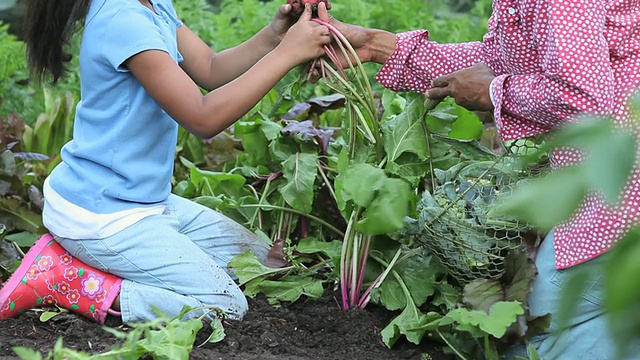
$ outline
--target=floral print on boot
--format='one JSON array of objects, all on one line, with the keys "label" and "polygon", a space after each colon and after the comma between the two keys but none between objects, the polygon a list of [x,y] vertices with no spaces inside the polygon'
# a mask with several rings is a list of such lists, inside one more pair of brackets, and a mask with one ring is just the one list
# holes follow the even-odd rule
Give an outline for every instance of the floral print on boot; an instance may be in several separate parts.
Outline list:
[{"label": "floral print on boot", "polygon": [[46,234],[39,239],[27,253],[18,268],[0,290],[0,320],[13,317],[29,309],[39,307],[58,306],[77,313],[94,320],[103,325],[109,312],[113,311],[109,309],[120,292],[122,279],[89,266],[74,258],[56,242],[50,234]]}]

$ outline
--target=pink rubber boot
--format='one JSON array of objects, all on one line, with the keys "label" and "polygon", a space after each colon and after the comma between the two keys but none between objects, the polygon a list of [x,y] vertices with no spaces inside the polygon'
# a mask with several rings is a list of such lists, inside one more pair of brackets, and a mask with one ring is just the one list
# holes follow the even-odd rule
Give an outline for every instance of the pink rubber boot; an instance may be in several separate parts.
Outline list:
[{"label": "pink rubber boot", "polygon": [[31,308],[57,306],[82,315],[104,325],[108,313],[119,314],[110,309],[115,299],[119,295],[122,279],[89,266],[74,258],[56,242],[50,234],[44,234],[27,253],[18,268],[0,290],[0,320],[14,317]]}]

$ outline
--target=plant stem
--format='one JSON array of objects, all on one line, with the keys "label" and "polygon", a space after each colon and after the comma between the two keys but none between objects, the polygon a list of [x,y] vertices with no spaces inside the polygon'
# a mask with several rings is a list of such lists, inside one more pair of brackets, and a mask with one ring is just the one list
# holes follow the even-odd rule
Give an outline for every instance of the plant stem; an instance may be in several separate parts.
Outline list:
[{"label": "plant stem", "polygon": [[238,207],[245,208],[260,208],[268,210],[275,210],[287,212],[304,216],[328,228],[334,232],[342,237],[346,234],[339,229],[320,218],[310,214],[306,214],[300,211],[280,206],[271,205],[263,204],[242,204]]},{"label": "plant stem", "polygon": [[395,265],[399,262],[398,260],[402,252],[401,249],[399,249],[390,263],[386,264],[383,260],[376,257],[372,256],[378,262],[386,267],[385,271],[373,282],[365,292],[362,297],[359,303],[359,307],[363,309],[367,306],[371,298],[371,292],[380,286],[392,270]]},{"label": "plant stem", "polygon": [[340,271],[341,293],[342,294],[343,310],[349,309],[348,288],[348,279],[351,268],[348,265],[348,260],[352,250],[352,239],[354,231],[353,229],[355,220],[358,216],[359,210],[354,210],[350,217],[344,237],[342,249],[341,254],[340,264],[341,266]]},{"label": "plant stem", "polygon": [[458,351],[442,334],[439,329],[436,329],[436,331],[440,337],[447,345],[459,358],[463,360],[467,360],[467,358]]}]

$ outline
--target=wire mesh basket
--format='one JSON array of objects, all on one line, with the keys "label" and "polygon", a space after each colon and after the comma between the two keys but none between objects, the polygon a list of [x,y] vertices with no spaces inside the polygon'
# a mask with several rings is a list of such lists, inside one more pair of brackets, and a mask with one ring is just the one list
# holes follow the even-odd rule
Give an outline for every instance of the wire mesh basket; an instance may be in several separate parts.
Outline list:
[{"label": "wire mesh basket", "polygon": [[538,143],[530,139],[523,139],[503,145],[502,154],[496,154],[495,159],[484,161],[464,161],[446,170],[435,169],[432,175],[432,191],[425,191],[418,207],[419,217],[417,221],[418,229],[416,240],[427,249],[436,258],[452,277],[462,284],[466,284],[477,279],[498,279],[504,274],[504,259],[509,251],[522,248],[524,234],[530,231],[529,225],[507,215],[498,213],[495,205],[511,194],[516,186],[529,179],[544,173],[544,162],[523,166],[522,158],[529,155],[537,148]]}]

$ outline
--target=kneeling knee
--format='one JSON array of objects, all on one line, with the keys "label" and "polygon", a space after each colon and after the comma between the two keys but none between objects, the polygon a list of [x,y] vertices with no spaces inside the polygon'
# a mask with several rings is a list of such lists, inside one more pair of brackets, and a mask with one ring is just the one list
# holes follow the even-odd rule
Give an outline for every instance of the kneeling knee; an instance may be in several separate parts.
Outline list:
[{"label": "kneeling knee", "polygon": [[203,306],[219,309],[224,315],[226,317],[233,320],[242,320],[248,310],[248,303],[246,298],[241,289],[236,285],[234,284],[220,292],[208,294],[198,299],[205,305]]}]

